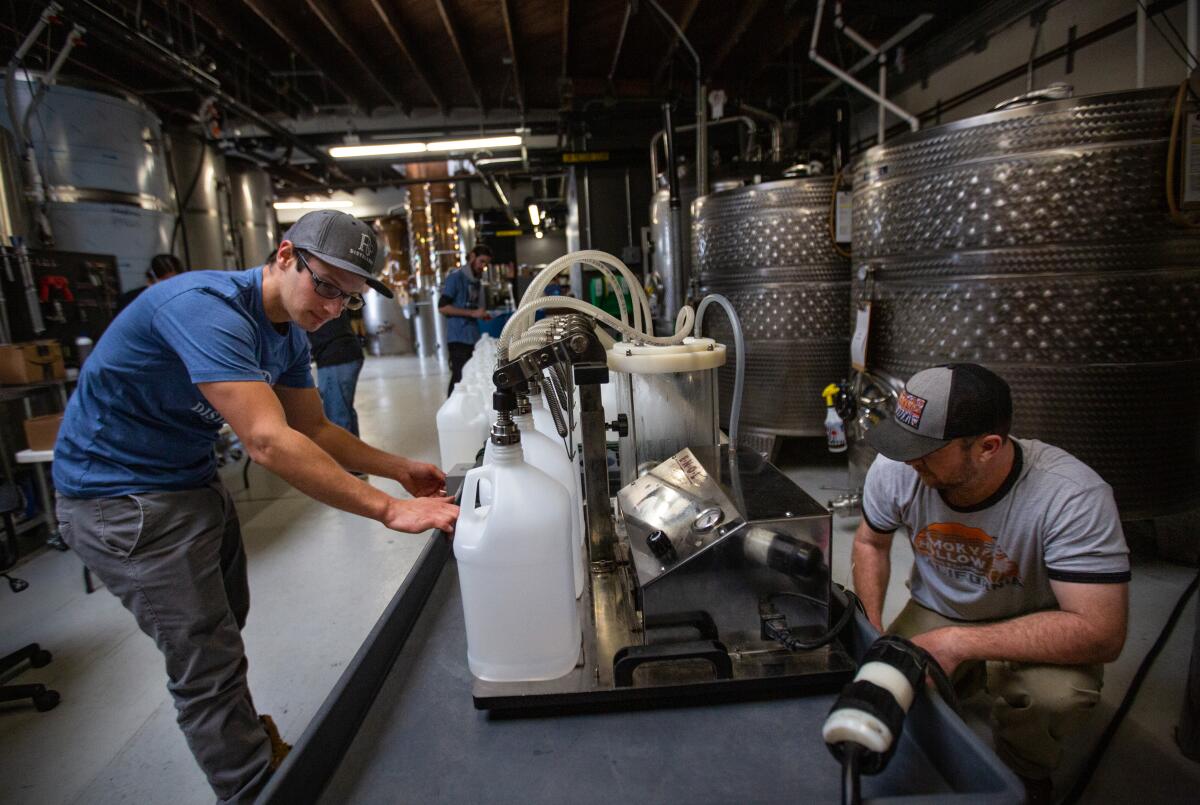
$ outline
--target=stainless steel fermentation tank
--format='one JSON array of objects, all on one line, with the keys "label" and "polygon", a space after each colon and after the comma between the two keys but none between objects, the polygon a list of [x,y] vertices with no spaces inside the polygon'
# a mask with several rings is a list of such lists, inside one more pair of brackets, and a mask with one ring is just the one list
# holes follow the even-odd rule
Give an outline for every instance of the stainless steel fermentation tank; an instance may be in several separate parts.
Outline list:
[{"label": "stainless steel fermentation tank", "polygon": [[227,161],[229,180],[229,204],[232,220],[234,244],[239,267],[247,268],[263,264],[280,240],[279,226],[273,204],[274,194],[270,175],[261,167],[252,161],[230,157]]},{"label": "stainless steel fermentation tank", "polygon": [[[116,88],[93,84],[74,86],[61,82],[45,89],[29,127],[47,196],[46,211],[57,250],[116,255],[123,289],[143,285],[152,256],[168,251],[175,215],[175,202],[171,191],[159,119],[139,100]],[[36,75],[21,73],[15,80],[17,114],[24,118],[31,101]],[[7,128],[14,130],[5,104],[0,104],[0,119]]]},{"label": "stainless steel fermentation tank", "polygon": [[855,166],[854,195],[855,298],[872,301],[868,366],[904,379],[925,366],[952,361],[979,361],[1003,375],[1014,389],[1014,433],[1061,446],[1092,466],[1112,485],[1125,518],[1165,513],[1192,505],[1200,478],[1200,236],[1170,221],[1164,188],[1174,88],[1067,99],[987,114],[902,137],[870,151]]},{"label": "stainless steel fermentation tank", "polygon": [[[829,221],[833,185],[831,176],[783,180],[735,188],[699,198],[693,206],[693,268],[698,274],[702,293],[721,293],[731,300],[741,319],[745,340],[745,387],[740,424],[748,444],[769,453],[777,436],[816,436],[824,433],[825,408],[820,392],[829,383],[845,377],[848,371],[850,330],[846,313],[850,298],[850,262],[836,251],[830,232]],[[734,360],[729,360],[720,372],[721,420],[727,423],[734,384]],[[705,322],[706,333],[732,348],[734,342],[724,315],[714,309]]]},{"label": "stainless steel fermentation tank", "polygon": [[228,177],[225,157],[215,145],[187,132],[169,133],[170,157],[182,220],[173,235],[175,254],[190,262],[190,269],[231,269],[237,267],[229,210]]}]

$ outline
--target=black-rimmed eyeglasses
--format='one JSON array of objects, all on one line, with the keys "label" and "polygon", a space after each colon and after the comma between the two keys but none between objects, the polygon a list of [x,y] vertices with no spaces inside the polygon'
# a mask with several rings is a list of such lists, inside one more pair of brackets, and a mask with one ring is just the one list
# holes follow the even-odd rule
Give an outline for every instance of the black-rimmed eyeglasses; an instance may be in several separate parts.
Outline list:
[{"label": "black-rimmed eyeglasses", "polygon": [[300,251],[295,251],[296,256],[312,278],[316,294],[322,298],[331,300],[342,299],[345,307],[351,310],[358,310],[364,307],[364,300],[361,294],[345,292],[332,283],[320,277],[313,271]]}]

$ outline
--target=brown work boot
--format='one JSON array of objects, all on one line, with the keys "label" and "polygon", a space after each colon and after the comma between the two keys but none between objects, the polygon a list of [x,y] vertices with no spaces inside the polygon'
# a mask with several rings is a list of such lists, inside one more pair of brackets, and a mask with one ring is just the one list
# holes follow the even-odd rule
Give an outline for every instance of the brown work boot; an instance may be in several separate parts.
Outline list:
[{"label": "brown work boot", "polygon": [[267,733],[271,746],[271,758],[270,767],[272,771],[277,770],[292,748],[291,744],[287,743],[281,738],[278,728],[270,715],[260,715],[259,719]]},{"label": "brown work boot", "polygon": [[1027,805],[1053,805],[1054,800],[1052,780],[1048,777],[1042,778],[1029,778],[1022,775],[1018,775],[1025,787]]}]

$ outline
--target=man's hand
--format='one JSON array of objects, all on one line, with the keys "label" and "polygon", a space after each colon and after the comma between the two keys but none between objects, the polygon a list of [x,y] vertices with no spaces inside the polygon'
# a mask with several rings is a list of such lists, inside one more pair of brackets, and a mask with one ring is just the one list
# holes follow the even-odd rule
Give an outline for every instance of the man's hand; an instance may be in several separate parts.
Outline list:
[{"label": "man's hand", "polygon": [[956,669],[966,659],[958,653],[957,648],[961,646],[961,637],[957,634],[960,630],[954,627],[946,627],[929,631],[911,638],[911,642],[919,646],[929,653],[937,662],[948,677],[952,677]]},{"label": "man's hand", "polygon": [[475,309],[473,312],[473,317],[477,319],[484,320],[491,320],[491,314],[485,309]]},{"label": "man's hand", "polygon": [[432,464],[408,460],[403,469],[395,478],[408,492],[416,497],[429,497],[444,494],[446,477],[444,471]]},{"label": "man's hand", "polygon": [[453,532],[460,508],[453,503],[453,499],[448,497],[422,497],[409,500],[392,499],[381,522],[392,530],[409,533],[419,533],[431,528],[437,528],[449,534]]}]

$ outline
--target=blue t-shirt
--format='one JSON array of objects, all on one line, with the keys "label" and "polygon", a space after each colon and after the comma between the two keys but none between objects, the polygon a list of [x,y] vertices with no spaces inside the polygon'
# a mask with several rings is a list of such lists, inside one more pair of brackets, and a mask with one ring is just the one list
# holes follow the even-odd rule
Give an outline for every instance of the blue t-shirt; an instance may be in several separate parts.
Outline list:
[{"label": "blue t-shirt", "polygon": [[282,335],[267,318],[262,299],[262,267],[243,271],[193,271],[151,286],[115,319],[88,358],[66,410],[55,449],[53,475],[56,488],[65,496],[85,498],[109,497],[148,491],[191,489],[206,485],[216,474],[214,444],[224,420],[197,388],[198,382],[253,381],[298,388],[313,387],[306,333],[289,322]]},{"label": "blue t-shirt", "polygon": [[[478,309],[480,301],[480,280],[474,276],[469,267],[462,267],[452,272],[446,277],[440,294],[449,297],[453,306],[464,309]],[[451,315],[447,319],[447,340],[452,343],[476,344],[480,337],[480,327],[477,319]]]}]

